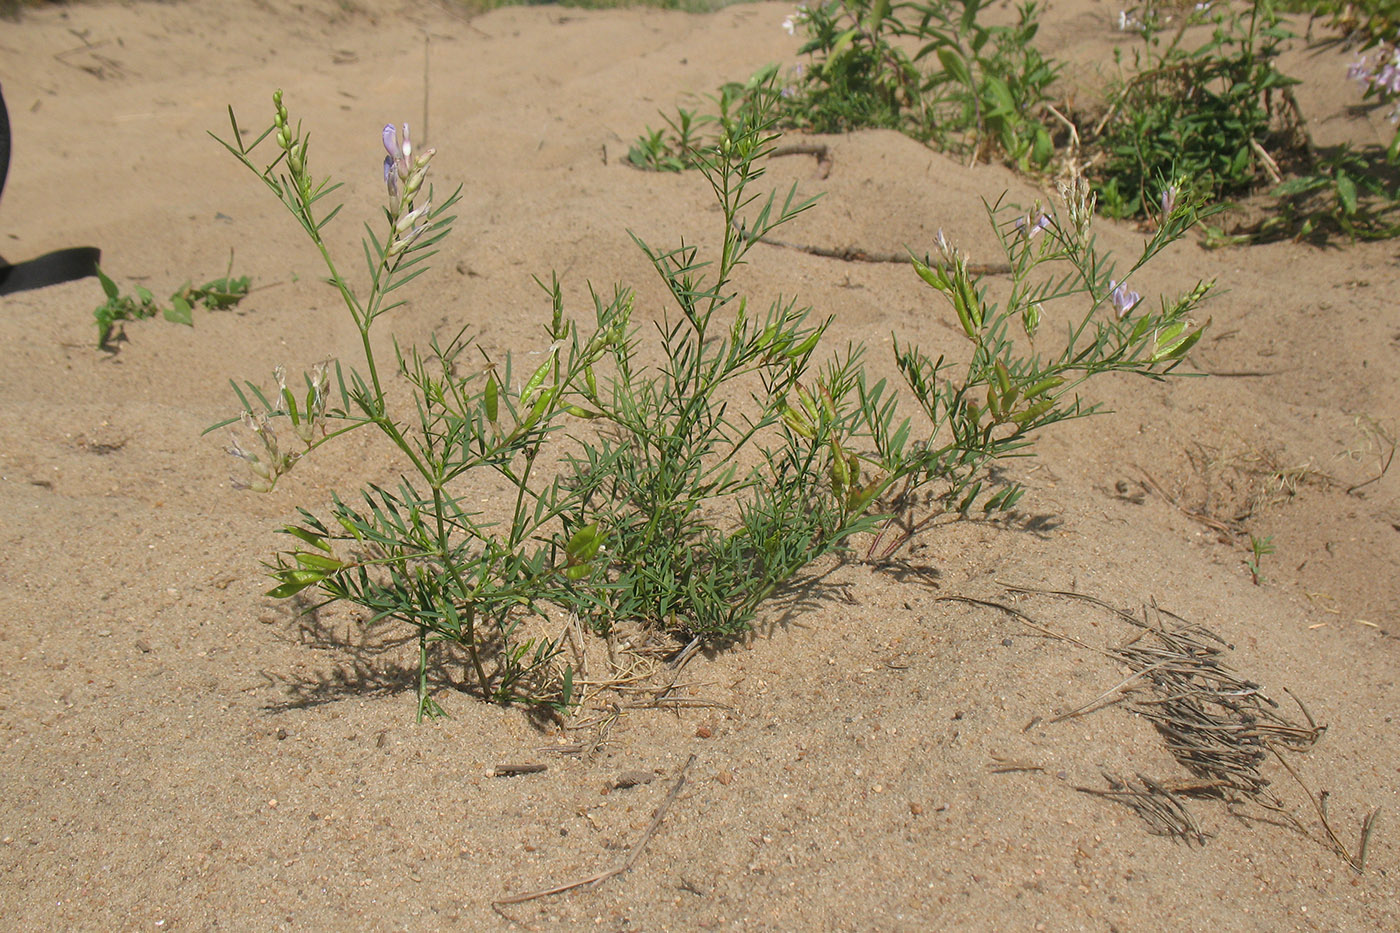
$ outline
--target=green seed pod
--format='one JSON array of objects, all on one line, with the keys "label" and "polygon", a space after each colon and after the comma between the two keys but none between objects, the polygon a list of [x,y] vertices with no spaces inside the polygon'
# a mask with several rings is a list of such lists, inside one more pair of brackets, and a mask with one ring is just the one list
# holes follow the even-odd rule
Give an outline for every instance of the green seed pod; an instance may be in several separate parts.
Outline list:
[{"label": "green seed pod", "polygon": [[1023,329],[1029,339],[1033,340],[1038,330],[1042,314],[1042,308],[1038,301],[1027,305],[1023,310],[1021,318]]},{"label": "green seed pod", "polygon": [[1002,395],[1004,396],[1010,393],[1012,388],[1009,371],[1005,365],[1001,360],[997,360],[994,365],[994,371],[998,386]]},{"label": "green seed pod", "polygon": [[1151,358],[1151,362],[1155,363],[1181,359],[1199,340],[1203,334],[1205,328],[1200,328],[1181,338],[1174,334],[1170,341],[1166,339],[1159,339],[1158,346]]},{"label": "green seed pod", "polygon": [[577,563],[592,560],[598,553],[601,548],[604,536],[596,520],[574,532],[565,546],[565,551],[570,563]]},{"label": "green seed pod", "polygon": [[757,349],[765,351],[770,349],[777,334],[778,330],[778,325],[777,321],[770,321],[762,332],[756,344]]},{"label": "green seed pod", "polygon": [[945,293],[949,291],[946,279],[942,274],[941,270],[937,271],[917,259],[910,260],[918,276],[929,285]]},{"label": "green seed pod", "polygon": [[871,503],[882,488],[884,480],[876,478],[862,487],[851,489],[847,497],[846,504],[848,512],[855,514],[862,514]]},{"label": "green seed pod", "polygon": [[561,405],[564,411],[576,417],[588,420],[598,417],[598,413],[583,408],[575,404],[566,402]]},{"label": "green seed pod", "polygon": [[782,418],[789,428],[797,434],[809,440],[815,438],[815,429],[811,422],[795,409],[784,399],[779,406]]},{"label": "green seed pod", "polygon": [[798,345],[789,349],[786,354],[789,359],[796,359],[804,356],[812,351],[817,345],[822,334],[822,328],[819,328],[814,331]]},{"label": "green seed pod", "polygon": [[1010,418],[1013,422],[1022,427],[1038,418],[1052,408],[1054,404],[1054,399],[1044,399],[1034,404],[1024,411],[1015,414]]},{"label": "green seed pod", "polygon": [[1024,397],[1028,400],[1056,388],[1064,383],[1064,378],[1057,376],[1049,376],[1031,385],[1024,390]]},{"label": "green seed pod", "polygon": [[851,474],[842,449],[838,441],[833,437],[830,442],[831,454],[830,476],[832,493],[839,499],[844,497],[851,484]]},{"label": "green seed pod", "polygon": [[540,365],[526,384],[520,395],[521,403],[528,405],[543,385],[545,380],[549,375],[553,366],[553,353],[550,358]]},{"label": "green seed pod", "polygon": [[960,320],[965,317],[964,328],[969,337],[975,337],[975,331],[980,331],[983,324],[983,318],[981,305],[975,290],[964,269],[959,268],[956,280],[956,295],[954,299],[955,306],[964,309],[959,311]]},{"label": "green seed pod", "polygon": [[493,373],[489,373],[484,392],[483,404],[487,420],[493,424],[497,423],[499,410],[499,387]]}]

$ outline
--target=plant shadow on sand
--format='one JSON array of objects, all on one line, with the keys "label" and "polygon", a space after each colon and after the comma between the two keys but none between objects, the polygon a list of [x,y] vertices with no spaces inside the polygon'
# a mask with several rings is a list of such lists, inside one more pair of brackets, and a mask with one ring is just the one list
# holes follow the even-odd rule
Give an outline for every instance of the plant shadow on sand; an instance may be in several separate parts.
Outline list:
[{"label": "plant shadow on sand", "polygon": [[[351,697],[364,698],[394,697],[415,690],[418,675],[416,660],[405,653],[415,640],[415,635],[376,630],[311,604],[310,599],[298,598],[292,630],[279,633],[282,639],[336,658],[330,665],[296,673],[261,672],[267,681],[283,690],[287,698],[264,705],[264,710],[274,713],[317,707]],[[434,685],[438,687],[456,687],[439,664],[433,666]]]},{"label": "plant shadow on sand", "polygon": [[[347,701],[409,696],[417,689],[419,672],[415,635],[364,624],[359,618],[312,604],[308,598],[296,598],[298,613],[281,634],[281,639],[312,650],[330,661],[307,670],[261,671],[265,681],[283,691],[284,699],[265,704],[264,711],[277,714]],[[831,578],[846,562],[842,561],[792,582],[775,593],[768,604],[768,620],[756,623],[751,632],[731,638],[684,641],[664,631],[647,631],[628,640],[628,650],[659,663],[653,675],[658,687],[696,652],[713,661],[749,637],[770,638],[779,633],[808,627],[801,619],[834,603],[857,605],[858,601],[849,591],[849,585]],[[473,697],[469,677],[454,675],[453,670],[465,670],[466,656],[439,642],[429,647],[428,682],[431,691]],[[941,575],[938,570],[895,561],[884,569],[898,568],[897,579],[911,574],[928,583]],[[531,719],[538,725],[558,720],[558,714],[541,708]]]}]

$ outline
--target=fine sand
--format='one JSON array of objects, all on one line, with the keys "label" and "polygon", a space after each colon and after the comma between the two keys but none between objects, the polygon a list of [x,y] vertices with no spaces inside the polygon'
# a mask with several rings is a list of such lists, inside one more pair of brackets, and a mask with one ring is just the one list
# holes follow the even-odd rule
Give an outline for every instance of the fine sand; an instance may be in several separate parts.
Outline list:
[{"label": "fine sand", "polygon": [[[247,126],[266,126],[275,87],[313,135],[312,165],[347,182],[331,241],[356,271],[360,222],[380,209],[380,126],[404,119],[436,149],[436,184],[463,188],[459,225],[390,328],[409,345],[468,324],[492,356],[541,351],[549,304],[530,277],[560,273],[573,312],[588,315],[587,286],[634,285],[642,319],[664,313],[663,294],[628,231],[659,245],[713,241],[721,222],[698,175],[644,174],[624,164],[628,144],[656,115],[770,62],[797,62],[783,4],[742,5],[704,16],[646,10],[505,9],[470,20],[432,2],[196,0],[46,6],[0,26],[0,74],[14,127],[15,157],[0,212],[0,251],[13,262],[66,246],[98,245],[115,280],[162,294],[233,268],[256,288],[235,312],[197,312],[193,329],[155,320],[129,325],[116,354],[94,349],[94,280],[0,298],[0,927],[9,930],[404,930],[546,928],[625,930],[1400,930],[1400,619],[1400,468],[1373,480],[1400,413],[1396,244],[1283,244],[1215,251],[1180,242],[1136,280],[1148,298],[1218,277],[1209,333],[1184,369],[1216,375],[1161,383],[1107,378],[1088,391],[1115,415],[1058,426],[1013,473],[1031,488],[1010,521],[952,523],[927,534],[892,568],[840,561],[763,613],[754,638],[686,665],[677,709],[621,709],[647,695],[598,692],[562,727],[443,690],[448,719],[415,725],[410,646],[376,651],[404,632],[363,630],[348,609],[307,616],[262,595],[279,524],[399,469],[377,444],[353,437],[306,460],[268,496],[235,490],[223,437],[199,432],[237,410],[229,378],[269,382],[278,363],[294,374],[329,356],[354,361],[358,341],[297,225],[206,133],[226,131],[229,103]],[[1131,627],[1084,602],[1009,594],[1007,584],[1083,593],[1133,611],[1152,601],[1233,644],[1227,663],[1303,722],[1290,690],[1328,730],[1312,750],[1286,758],[1354,853],[1366,814],[1381,807],[1362,875],[1330,849],[1305,791],[1272,757],[1261,768],[1296,821],[1257,807],[1186,798],[1204,845],[1160,836],[1126,805],[1075,788],[1106,789],[1105,772],[1177,782],[1189,776],[1148,723],[1123,703],[1052,723],[1124,682],[1124,666],[995,610],[943,597],[1000,601],[1096,649],[1124,644]],[[978,261],[995,260],[981,201],[1051,196],[1003,167],[967,167],[890,131],[829,138],[829,177],[809,158],[773,159],[770,181],[824,196],[782,238],[821,247],[928,251],[939,227]],[[952,312],[903,265],[855,263],[757,245],[742,283],[762,306],[781,292],[834,316],[834,346],[861,339],[886,371],[891,332],[940,352],[962,351]],[[1317,142],[1386,140],[1384,118],[1359,112],[1342,51],[1289,56]],[[1053,1],[1041,36],[1088,95],[1111,66],[1117,8],[1097,0]],[[591,887],[495,908],[491,902],[608,872],[647,840],[632,869]],[[1138,227],[1102,222],[1102,240],[1124,255],[1143,240]],[[1273,541],[1255,585],[1241,528]],[[547,771],[495,778],[496,765],[532,763]],[[638,770],[655,780],[615,789],[619,774]],[[424,127],[425,36],[431,97]]]}]

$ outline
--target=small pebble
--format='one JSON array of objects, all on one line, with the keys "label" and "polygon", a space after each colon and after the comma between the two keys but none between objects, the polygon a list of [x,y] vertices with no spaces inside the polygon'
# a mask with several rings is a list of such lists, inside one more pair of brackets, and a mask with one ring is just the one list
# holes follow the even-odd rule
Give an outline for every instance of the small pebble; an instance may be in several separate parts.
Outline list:
[{"label": "small pebble", "polygon": [[653,772],[638,770],[630,770],[620,773],[614,781],[613,786],[617,789],[624,789],[648,783],[654,780],[656,776]]}]

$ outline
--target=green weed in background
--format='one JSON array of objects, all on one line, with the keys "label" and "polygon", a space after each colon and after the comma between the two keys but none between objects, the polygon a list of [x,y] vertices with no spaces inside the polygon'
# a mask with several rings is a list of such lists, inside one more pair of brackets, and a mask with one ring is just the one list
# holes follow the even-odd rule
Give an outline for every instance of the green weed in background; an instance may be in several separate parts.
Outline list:
[{"label": "green weed in background", "polygon": [[93,311],[99,334],[97,347],[108,350],[113,349],[113,341],[125,339],[123,322],[147,319],[161,314],[167,321],[193,326],[192,309],[199,304],[210,310],[224,310],[237,305],[249,292],[250,278],[226,276],[194,288],[189,281],[171,294],[168,306],[160,305],[149,290],[141,286],[135,287],[133,295],[122,295],[116,283],[99,268],[97,273],[107,300]]},{"label": "green weed in background", "polygon": [[825,4],[799,8],[783,25],[790,33],[800,26],[808,37],[798,54],[810,56],[810,62],[797,71],[795,82],[785,91],[782,121],[788,126],[820,133],[837,133],[868,127],[916,131],[921,121],[918,106],[921,77],[908,54],[893,41],[904,31],[889,0],[839,0]]},{"label": "green weed in background", "polygon": [[[809,60],[796,67],[776,106],[778,121],[782,127],[818,133],[838,133],[864,128],[893,128],[949,151],[970,154],[973,159],[1001,158],[1028,169],[1045,169],[1054,152],[1048,123],[1049,90],[1060,66],[1042,57],[1033,44],[1041,8],[1032,1],[1018,8],[1018,21],[1012,26],[987,26],[978,18],[984,9],[981,0],[935,0],[931,3],[892,3],[887,0],[835,0],[821,6],[801,7],[782,24],[793,35],[800,28],[807,37],[799,52]],[[710,100],[721,109],[718,114],[681,110],[676,118],[665,117],[671,132],[649,130],[632,146],[631,159],[639,167],[674,171],[693,166],[694,159],[686,154],[706,142],[706,135],[694,131],[724,119],[723,110],[749,89],[765,82],[777,66],[768,66],[744,84],[728,84]],[[939,66],[927,71],[920,66],[926,60]]]},{"label": "green weed in background", "polygon": [[[1248,193],[1266,180],[1264,161],[1269,153],[1298,146],[1296,118],[1283,91],[1298,82],[1279,71],[1277,61],[1291,36],[1270,1],[1266,0],[1240,12],[1223,3],[1199,12],[1182,13],[1169,6],[1148,6],[1124,23],[1142,39],[1123,75],[1111,89],[1108,110],[1091,142],[1107,157],[1097,175],[1101,205],[1111,217],[1145,216],[1153,205],[1149,192],[1164,178],[1185,178],[1212,202]],[[1200,43],[1192,42],[1204,22],[1209,36]]]},{"label": "green weed in background", "polygon": [[[1164,178],[1187,179],[1208,199],[1219,202],[1250,195],[1264,195],[1264,215],[1227,233],[1222,227],[1211,231],[1206,242],[1220,244],[1326,237],[1336,232],[1351,238],[1386,238],[1400,234],[1400,197],[1394,177],[1400,134],[1387,153],[1374,146],[1358,149],[1345,145],[1323,149],[1313,146],[1290,88],[1299,82],[1279,70],[1278,59],[1297,40],[1274,2],[1246,3],[1243,10],[1221,1],[1188,9],[1182,4],[1150,4],[1122,17],[1121,27],[1139,34],[1144,43],[1112,91],[1108,113],[1096,123],[1090,144],[1105,156],[1096,179],[1106,211],[1114,216],[1150,216],[1155,209],[1146,193]],[[1367,94],[1383,98],[1388,88],[1389,77],[1368,87]],[[1377,78],[1363,63],[1352,68],[1353,78]]]},{"label": "green weed in background", "polygon": [[1246,560],[1246,565],[1251,575],[1252,582],[1257,586],[1265,582],[1260,570],[1260,565],[1264,557],[1276,553],[1276,548],[1272,540],[1272,536],[1258,537],[1250,532],[1249,537],[1251,557]]},{"label": "green weed in background", "polygon": [[1017,6],[1017,21],[1012,26],[990,26],[981,21],[985,4],[979,0],[936,1],[912,6],[920,22],[907,33],[924,44],[914,60],[935,59],[941,67],[928,73],[920,90],[927,136],[944,149],[959,152],[970,151],[975,159],[988,159],[995,153],[1023,169],[1045,169],[1054,153],[1048,119],[1049,90],[1059,74],[1060,64],[1042,56],[1034,44],[1043,7],[1032,0]]},{"label": "green weed in background", "polygon": [[1285,0],[1283,9],[1325,18],[1329,25],[1343,35],[1347,41],[1360,44],[1363,49],[1386,43],[1393,44],[1400,40],[1400,0]]},{"label": "green weed in background", "polygon": [[[425,183],[433,152],[414,153],[406,128],[385,127],[387,205],[380,234],[366,233],[368,279],[361,293],[340,272],[320,234],[340,210],[322,203],[338,186],[309,172],[307,139],[275,95],[275,124],[248,146],[234,119],[225,147],[257,176],[303,225],[362,339],[360,364],[319,363],[293,392],[279,368],[276,392],[236,386],[243,413],[214,427],[242,424],[229,449],[248,469],[241,485],[268,492],[303,456],[341,434],[371,427],[399,450],[402,474],[392,488],[369,483],[320,514],[306,509],[284,531],[294,542],[268,565],[279,599],[313,590],[323,603],[347,601],[368,609],[372,623],[404,625],[418,637],[418,715],[440,715],[428,674],[434,645],[450,646],[464,671],[451,685],[492,701],[563,707],[573,699],[573,673],[560,659],[564,636],[544,631],[553,618],[578,618],[603,637],[625,622],[685,643],[720,643],[749,629],[759,607],[818,558],[865,534],[867,556],[881,561],[940,518],[1011,510],[1024,491],[991,471],[1004,458],[1030,455],[1035,434],[1053,423],[1094,413],[1075,393],[1084,380],[1112,371],[1160,378],[1171,372],[1203,332],[1191,319],[1210,284],[1153,304],[1128,286],[1136,270],[1197,222],[1196,203],[1182,197],[1128,270],[1119,274],[1092,234],[1093,197],[1082,178],[1065,190],[1065,209],[994,207],[990,213],[1011,268],[1011,288],[998,303],[955,247],[944,240],[913,269],[937,296],[929,314],[952,310],[968,344],[956,361],[896,339],[895,361],[904,388],[868,376],[861,345],[825,350],[827,324],[791,297],[776,297],[760,313],[735,287],[731,275],[765,234],[810,207],[811,201],[754,190],[773,145],[781,92],[773,75],[749,88],[697,163],[721,210],[714,247],[661,249],[638,241],[670,295],[671,307],[652,324],[635,323],[633,292],[624,286],[594,296],[587,320],[568,316],[558,279],[542,282],[550,308],[542,349],[528,367],[490,358],[463,333],[421,349],[397,347],[393,370],[413,391],[408,405],[392,400],[371,337],[450,228],[455,194],[438,203]],[[486,487],[505,492],[492,515],[479,510]],[[272,156],[254,163],[254,151],[273,135]]]},{"label": "green weed in background", "polygon": [[629,162],[636,167],[649,170],[678,172],[700,167],[704,164],[706,149],[712,149],[721,138],[734,135],[738,128],[736,121],[752,109],[752,97],[756,89],[773,79],[777,72],[776,66],[770,66],[753,75],[746,83],[730,82],[721,87],[716,94],[707,96],[715,110],[709,113],[678,108],[675,118],[662,113],[666,126],[656,131],[650,127],[629,149]]},{"label": "green weed in background", "polygon": [[[934,0],[930,2],[892,3],[888,0],[837,0],[800,10],[784,25],[794,29],[799,24],[809,37],[798,53],[811,57],[785,99],[784,124],[824,134],[866,127],[897,128],[946,150],[986,159],[998,156],[1027,167],[1044,168],[1054,151],[1043,108],[1059,66],[1043,58],[1033,45],[1042,8],[1032,1],[1017,8],[1018,22],[1010,26],[986,25],[982,0]],[[937,66],[924,71],[923,61]]]},{"label": "green weed in background", "polygon": [[[809,58],[792,69],[776,109],[781,126],[810,132],[844,132],[867,127],[893,128],[963,158],[1000,159],[1031,174],[1049,171],[1069,133],[1068,161],[1083,157],[1091,166],[1100,204],[1108,216],[1156,219],[1163,212],[1159,195],[1189,185],[1195,195],[1228,207],[1235,199],[1254,198],[1254,218],[1207,230],[1206,243],[1219,245],[1287,238],[1384,238],[1400,234],[1400,131],[1388,150],[1313,146],[1290,87],[1298,83],[1277,66],[1281,54],[1297,40],[1273,2],[1243,4],[1154,2],[1119,13],[1118,29],[1138,34],[1143,44],[1118,60],[1119,73],[1100,112],[1058,111],[1052,103],[1062,64],[1039,53],[1034,44],[1041,8],[1033,2],[1018,7],[1014,24],[989,26],[983,0],[935,0],[899,3],[888,0],[833,0],[825,5],[798,8],[781,24],[789,32],[806,34],[799,53]],[[771,64],[745,83],[730,83],[709,99],[719,110],[681,110],[660,130],[648,129],[628,153],[635,166],[676,172],[697,166],[697,154],[712,144],[727,109],[778,70]],[[1388,43],[1355,63],[1349,75],[1363,83],[1366,98],[1393,106],[1400,97],[1400,53]],[[1375,3],[1366,21],[1367,49],[1387,30],[1387,4]]]},{"label": "green weed in background", "polygon": [[673,10],[690,13],[709,13],[746,0],[449,0],[451,6],[469,15],[473,15],[508,6],[537,6],[552,5],[585,9],[605,9],[639,7]]}]

